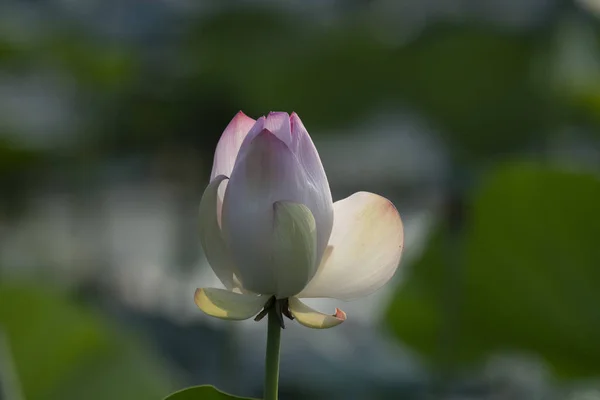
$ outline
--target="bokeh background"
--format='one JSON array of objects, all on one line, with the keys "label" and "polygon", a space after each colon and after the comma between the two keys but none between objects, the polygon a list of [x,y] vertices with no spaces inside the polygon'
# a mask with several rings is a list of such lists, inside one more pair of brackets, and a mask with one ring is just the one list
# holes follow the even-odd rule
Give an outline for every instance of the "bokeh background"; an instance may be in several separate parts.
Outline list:
[{"label": "bokeh background", "polygon": [[310,304],[324,311],[340,306],[350,319],[335,329],[314,332],[292,323],[282,334],[281,399],[600,400],[600,3],[596,0],[369,0],[276,1],[160,0],[1,0],[0,5],[0,399],[5,400],[151,400],[192,384],[213,384],[236,395],[261,396],[267,324],[250,321],[231,323],[205,317],[192,302],[195,287],[218,285],[202,253],[197,233],[199,200],[209,176],[214,148],[225,126],[240,108],[254,119],[272,110],[297,111],[318,146],[336,200],[363,189],[381,194],[394,201],[405,221],[406,249],[398,274],[387,287],[368,298],[349,303],[316,300]]}]

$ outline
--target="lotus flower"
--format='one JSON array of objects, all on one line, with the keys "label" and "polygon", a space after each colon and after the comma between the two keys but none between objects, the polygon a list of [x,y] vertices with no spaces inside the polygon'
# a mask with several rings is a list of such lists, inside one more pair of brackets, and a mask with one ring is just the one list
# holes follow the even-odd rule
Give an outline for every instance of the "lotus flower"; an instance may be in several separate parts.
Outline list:
[{"label": "lotus flower", "polygon": [[298,115],[274,112],[255,121],[239,111],[226,128],[217,146],[210,182],[202,197],[200,208],[200,237],[208,262],[226,289],[204,288],[196,290],[195,301],[198,307],[207,314],[221,319],[244,320],[258,315],[257,320],[275,303],[281,308],[278,312],[310,328],[330,328],[346,320],[346,314],[338,309],[331,315],[321,313],[302,303],[300,298],[330,298],[349,300],[367,295],[377,290],[390,280],[399,264],[403,247],[403,227],[399,214],[391,202],[375,193],[359,192],[333,204],[328,181],[317,150]]}]

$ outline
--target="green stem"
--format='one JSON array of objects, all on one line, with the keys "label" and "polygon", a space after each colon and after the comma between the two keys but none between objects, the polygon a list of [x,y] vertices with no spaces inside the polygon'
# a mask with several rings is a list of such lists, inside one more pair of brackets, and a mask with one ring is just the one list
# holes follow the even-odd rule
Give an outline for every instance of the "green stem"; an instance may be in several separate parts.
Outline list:
[{"label": "green stem", "polygon": [[267,342],[266,355],[265,374],[264,397],[265,400],[277,400],[278,398],[279,361],[280,357],[280,347],[281,329],[279,319],[276,313],[276,308],[274,307],[269,311],[268,318],[268,325]]}]

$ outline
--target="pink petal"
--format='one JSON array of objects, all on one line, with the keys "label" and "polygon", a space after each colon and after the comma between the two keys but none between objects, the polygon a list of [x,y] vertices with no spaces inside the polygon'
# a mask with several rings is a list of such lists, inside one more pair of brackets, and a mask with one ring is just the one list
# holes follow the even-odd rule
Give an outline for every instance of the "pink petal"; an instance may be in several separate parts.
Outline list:
[{"label": "pink petal", "polygon": [[255,120],[247,116],[240,110],[233,118],[224,131],[217,145],[214,158],[213,166],[210,178],[211,182],[217,176],[221,175],[230,176],[234,166],[241,144],[249,131],[255,123]]}]

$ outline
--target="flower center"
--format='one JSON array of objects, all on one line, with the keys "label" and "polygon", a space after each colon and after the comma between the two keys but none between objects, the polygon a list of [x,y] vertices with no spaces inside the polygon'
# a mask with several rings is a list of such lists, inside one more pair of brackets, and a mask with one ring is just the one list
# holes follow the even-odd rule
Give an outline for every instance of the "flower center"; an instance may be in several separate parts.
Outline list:
[{"label": "flower center", "polygon": [[286,329],[285,328],[284,316],[291,320],[294,320],[294,318],[290,311],[289,306],[289,298],[279,299],[272,295],[267,301],[263,307],[262,311],[255,317],[254,321],[259,321],[263,319],[267,314],[273,310],[279,322],[282,329]]}]

